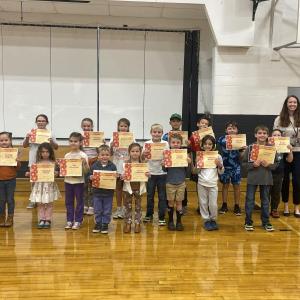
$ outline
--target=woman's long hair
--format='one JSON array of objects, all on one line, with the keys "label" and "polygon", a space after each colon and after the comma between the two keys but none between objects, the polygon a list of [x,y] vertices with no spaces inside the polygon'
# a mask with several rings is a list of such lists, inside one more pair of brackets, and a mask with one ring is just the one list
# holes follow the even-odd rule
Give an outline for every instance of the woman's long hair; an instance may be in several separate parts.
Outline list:
[{"label": "woman's long hair", "polygon": [[290,96],[287,96],[284,102],[282,109],[280,113],[280,120],[279,125],[282,127],[287,127],[291,124],[290,123],[289,113],[287,105],[289,99],[291,98],[295,98],[297,101],[297,107],[293,115],[294,119],[294,126],[296,127],[300,127],[300,102],[297,96],[293,95],[288,95]]}]

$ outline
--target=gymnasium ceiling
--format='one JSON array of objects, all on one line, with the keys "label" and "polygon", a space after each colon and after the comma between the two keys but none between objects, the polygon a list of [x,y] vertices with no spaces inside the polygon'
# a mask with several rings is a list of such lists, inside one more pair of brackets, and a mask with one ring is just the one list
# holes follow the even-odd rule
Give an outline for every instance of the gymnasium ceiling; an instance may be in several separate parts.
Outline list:
[{"label": "gymnasium ceiling", "polygon": [[120,1],[98,0],[91,0],[90,3],[67,3],[51,1],[23,0],[0,0],[0,12],[3,13],[7,12],[12,13],[21,13],[21,6],[23,13],[45,14],[68,15],[101,16],[112,17],[132,17],[174,19],[186,19],[193,20],[206,19],[205,9],[203,5],[179,4],[149,3],[134,1]]}]

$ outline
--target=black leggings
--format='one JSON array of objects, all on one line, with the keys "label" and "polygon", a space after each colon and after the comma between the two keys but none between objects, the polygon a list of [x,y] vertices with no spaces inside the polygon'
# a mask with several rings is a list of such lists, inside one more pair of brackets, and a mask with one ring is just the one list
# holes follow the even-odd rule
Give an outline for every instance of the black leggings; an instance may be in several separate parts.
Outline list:
[{"label": "black leggings", "polygon": [[294,159],[291,163],[285,162],[284,175],[282,186],[282,201],[286,203],[288,202],[289,196],[290,177],[290,173],[292,173],[293,198],[293,204],[296,205],[300,204],[300,152],[293,152]]}]

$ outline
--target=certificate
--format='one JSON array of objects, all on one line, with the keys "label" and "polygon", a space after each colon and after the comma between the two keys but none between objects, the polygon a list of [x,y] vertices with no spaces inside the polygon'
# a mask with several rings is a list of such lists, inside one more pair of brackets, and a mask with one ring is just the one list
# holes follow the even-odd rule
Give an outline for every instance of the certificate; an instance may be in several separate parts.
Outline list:
[{"label": "certificate", "polygon": [[188,166],[187,157],[187,149],[170,149],[164,151],[164,159],[165,167],[186,167]]},{"label": "certificate", "polygon": [[198,151],[196,157],[196,164],[197,168],[205,169],[208,168],[216,168],[216,159],[218,159],[218,151]]},{"label": "certificate", "polygon": [[288,137],[269,137],[268,139],[268,143],[273,146],[275,146],[277,152],[280,153],[290,153],[291,150],[286,147],[289,145],[290,145],[290,138]]},{"label": "certificate", "polygon": [[168,134],[168,137],[169,141],[171,136],[172,138],[172,135],[177,134],[181,136],[182,138],[182,146],[187,147],[188,145],[188,131],[170,131]]},{"label": "certificate", "polygon": [[32,129],[30,135],[30,142],[33,143],[40,144],[45,142],[49,143],[49,139],[51,138],[51,132],[47,129]]},{"label": "certificate", "polygon": [[84,136],[83,145],[84,147],[88,147],[97,148],[103,144],[104,136],[104,132],[90,131],[87,131],[83,132],[83,138]]},{"label": "certificate", "polygon": [[113,147],[120,148],[125,148],[127,149],[132,142],[133,144],[134,140],[133,133],[129,132],[114,132],[113,135]]},{"label": "certificate", "polygon": [[149,172],[148,165],[147,163],[124,163],[124,181],[135,182],[147,182],[148,180],[148,178],[146,174],[147,173]]},{"label": "certificate", "polygon": [[94,170],[93,173],[92,187],[97,188],[108,189],[112,189],[113,191],[116,187],[116,171],[102,171]]},{"label": "certificate", "polygon": [[18,149],[16,148],[0,148],[0,166],[17,166]]},{"label": "certificate", "polygon": [[226,144],[226,149],[229,150],[238,150],[246,146],[247,146],[246,139],[246,134],[238,134],[236,135],[227,135],[225,136]]},{"label": "certificate", "polygon": [[212,127],[209,127],[200,129],[199,130],[192,133],[195,143],[196,144],[200,144],[202,139],[203,139],[204,136],[209,135],[215,137]]},{"label": "certificate", "polygon": [[60,168],[60,176],[65,176],[80,177],[83,175],[82,164],[82,160],[80,159],[58,159],[58,161]]},{"label": "certificate", "polygon": [[54,182],[54,176],[55,164],[53,163],[39,163],[35,164],[32,164],[30,168],[30,182]]},{"label": "certificate", "polygon": [[267,146],[255,144],[252,147],[252,149],[250,155],[250,160],[253,161],[260,160],[260,161],[264,160],[269,164],[273,164],[275,159],[276,152],[276,148],[273,146]]},{"label": "certificate", "polygon": [[147,150],[150,152],[144,156],[148,159],[155,160],[162,160],[163,158],[163,151],[164,151],[166,147],[166,143],[145,143],[145,150]]}]

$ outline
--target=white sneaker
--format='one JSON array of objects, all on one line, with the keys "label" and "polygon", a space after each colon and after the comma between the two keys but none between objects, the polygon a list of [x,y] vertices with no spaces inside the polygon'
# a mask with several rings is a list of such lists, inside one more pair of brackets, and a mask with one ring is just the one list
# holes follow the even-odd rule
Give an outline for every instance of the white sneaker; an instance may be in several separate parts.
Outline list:
[{"label": "white sneaker", "polygon": [[89,207],[85,206],[84,207],[84,214],[86,215],[89,209]]},{"label": "white sneaker", "polygon": [[72,227],[73,230],[78,230],[79,229],[81,224],[79,223],[81,222],[75,222],[73,226]]},{"label": "white sneaker", "polygon": [[112,217],[113,215],[113,219],[123,218],[122,212],[122,208],[121,207],[117,207],[117,208],[113,214]]},{"label": "white sneaker", "polygon": [[32,202],[29,202],[27,206],[27,209],[32,209],[36,207],[36,203]]},{"label": "white sneaker", "polygon": [[89,207],[86,213],[86,215],[94,215],[94,208],[93,207]]},{"label": "white sneaker", "polygon": [[125,211],[124,213],[124,209],[122,206],[119,211],[118,218],[123,219],[124,217]]},{"label": "white sneaker", "polygon": [[66,229],[71,229],[73,224],[72,222],[67,222],[65,228]]}]

